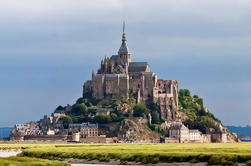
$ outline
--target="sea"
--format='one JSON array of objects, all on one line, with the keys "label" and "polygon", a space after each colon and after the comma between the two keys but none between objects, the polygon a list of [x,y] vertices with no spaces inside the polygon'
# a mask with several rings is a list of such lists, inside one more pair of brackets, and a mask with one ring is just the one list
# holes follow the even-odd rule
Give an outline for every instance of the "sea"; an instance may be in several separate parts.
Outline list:
[{"label": "sea", "polygon": [[251,142],[251,140],[240,140],[243,142]]},{"label": "sea", "polygon": [[9,137],[9,134],[12,129],[13,128],[7,127],[0,127],[0,138]]}]

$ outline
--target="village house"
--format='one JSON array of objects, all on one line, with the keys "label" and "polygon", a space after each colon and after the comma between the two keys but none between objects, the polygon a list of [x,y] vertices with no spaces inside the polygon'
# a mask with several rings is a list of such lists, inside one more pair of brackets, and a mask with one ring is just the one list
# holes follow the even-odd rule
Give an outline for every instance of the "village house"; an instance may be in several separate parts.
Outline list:
[{"label": "village house", "polygon": [[39,124],[37,122],[33,122],[33,121],[28,123],[22,124],[16,124],[12,130],[10,134],[10,139],[13,140],[23,140],[24,138],[24,136],[29,135],[40,135],[42,134],[39,128]]},{"label": "village house", "polygon": [[174,138],[178,140],[180,143],[184,143],[189,142],[190,138],[189,137],[189,130],[186,126],[182,124],[183,125],[174,125],[169,128],[169,136],[170,138]]},{"label": "village house", "polygon": [[189,130],[189,142],[201,142],[202,140],[202,133],[198,130]]},{"label": "village house", "polygon": [[80,137],[82,138],[89,137],[94,137],[98,136],[98,124],[84,123],[80,123],[82,124],[69,124],[69,131],[74,133],[78,132],[80,133]]},{"label": "village house", "polygon": [[165,143],[185,143],[189,142],[204,143],[210,143],[212,140],[212,138],[214,142],[224,142],[224,134],[223,136],[217,133],[218,134],[212,134],[214,133],[208,134],[202,134],[199,130],[195,129],[193,129],[189,130],[186,126],[181,123],[177,122],[169,123],[172,125],[167,129],[169,132],[169,137],[167,137],[164,139]]},{"label": "village house", "polygon": [[111,110],[109,109],[99,108],[101,109],[97,109],[96,112],[97,115],[101,114],[106,115],[110,115]]}]

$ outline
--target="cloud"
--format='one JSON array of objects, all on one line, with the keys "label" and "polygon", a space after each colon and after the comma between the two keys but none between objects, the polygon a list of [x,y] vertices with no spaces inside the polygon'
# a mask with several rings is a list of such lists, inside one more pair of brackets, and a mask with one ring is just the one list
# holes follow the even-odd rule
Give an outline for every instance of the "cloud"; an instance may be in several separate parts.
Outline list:
[{"label": "cloud", "polygon": [[[58,104],[66,104],[72,102],[81,95],[83,81],[89,79],[92,68],[97,70],[101,57],[113,55],[119,48],[121,37],[122,21],[126,20],[126,29],[129,47],[132,52],[134,61],[147,61],[151,64],[153,71],[157,73],[161,79],[178,79],[182,88],[189,88],[195,93],[204,97],[207,106],[227,124],[244,124],[251,123],[247,116],[250,105],[248,99],[251,81],[249,76],[251,71],[250,64],[251,23],[249,19],[251,15],[251,2],[247,0],[238,1],[232,0],[205,0],[201,1],[195,0],[158,0],[154,1],[136,0],[51,0],[9,0],[0,2],[0,78],[1,104],[4,110],[3,117],[13,117],[13,122],[3,122],[1,117],[0,125],[12,125],[17,121],[24,122],[31,119],[38,119],[42,114],[51,112]],[[14,116],[17,110],[26,112],[25,116],[18,118]],[[231,112],[229,119],[224,115]],[[8,105],[14,101],[19,104]],[[240,117],[235,121],[235,116]],[[31,104],[30,99],[34,99]],[[20,104],[24,105],[19,108]]]}]

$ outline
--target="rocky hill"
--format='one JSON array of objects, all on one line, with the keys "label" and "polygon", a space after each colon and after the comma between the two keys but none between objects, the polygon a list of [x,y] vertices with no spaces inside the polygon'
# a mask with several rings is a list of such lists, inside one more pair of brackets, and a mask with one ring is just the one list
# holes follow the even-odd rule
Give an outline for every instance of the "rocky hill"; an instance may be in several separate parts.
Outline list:
[{"label": "rocky hill", "polygon": [[[59,119],[67,129],[69,123],[84,123],[82,122],[99,123],[100,133],[109,137],[117,137],[127,141],[140,141],[155,140],[161,136],[163,137],[168,136],[167,123],[168,122],[161,119],[160,112],[157,105],[153,103],[143,104],[137,104],[135,96],[130,96],[130,98],[126,99],[122,97],[113,99],[96,100],[90,97],[79,98],[69,111],[65,115]],[[192,96],[189,90],[185,89],[181,89],[179,92],[179,108],[175,112],[175,117],[173,121],[169,121],[168,123],[177,122],[182,123],[190,129],[197,129],[204,134],[209,132],[220,133],[226,133],[229,142],[239,141],[234,135],[225,128],[219,119],[218,119],[204,106],[202,98],[196,95]],[[59,106],[55,111],[64,109],[66,107]]]}]

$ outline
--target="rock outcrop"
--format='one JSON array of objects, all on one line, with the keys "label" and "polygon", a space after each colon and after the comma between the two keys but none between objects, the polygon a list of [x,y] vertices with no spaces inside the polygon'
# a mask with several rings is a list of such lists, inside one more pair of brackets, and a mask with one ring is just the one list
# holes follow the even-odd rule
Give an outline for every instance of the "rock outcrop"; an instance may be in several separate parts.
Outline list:
[{"label": "rock outcrop", "polygon": [[157,139],[159,142],[160,134],[154,132],[148,128],[147,124],[147,120],[142,118],[136,118],[134,119],[124,119],[121,123],[120,128],[118,134],[118,138],[124,140],[128,142],[156,142]]}]

